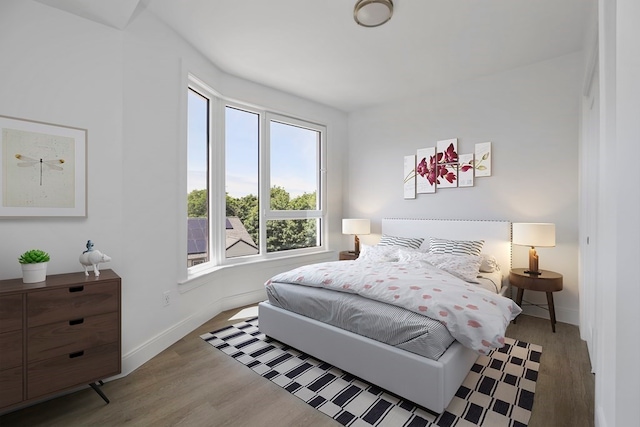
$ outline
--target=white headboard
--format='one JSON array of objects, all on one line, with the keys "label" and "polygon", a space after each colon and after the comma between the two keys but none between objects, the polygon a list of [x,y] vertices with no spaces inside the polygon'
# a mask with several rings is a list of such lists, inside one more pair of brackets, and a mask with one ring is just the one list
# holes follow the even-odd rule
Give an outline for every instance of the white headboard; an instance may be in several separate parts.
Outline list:
[{"label": "white headboard", "polygon": [[382,218],[382,234],[404,237],[424,237],[425,241],[422,247],[426,249],[429,245],[429,237],[459,240],[484,240],[482,253],[494,255],[501,268],[503,276],[503,287],[508,279],[508,273],[511,267],[511,221],[473,220],[447,220],[425,219]]}]

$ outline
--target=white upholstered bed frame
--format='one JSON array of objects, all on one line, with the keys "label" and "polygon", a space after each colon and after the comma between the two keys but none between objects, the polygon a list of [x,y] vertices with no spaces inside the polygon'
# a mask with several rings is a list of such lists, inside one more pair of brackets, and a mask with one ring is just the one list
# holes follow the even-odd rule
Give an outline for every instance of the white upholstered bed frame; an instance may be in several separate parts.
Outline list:
[{"label": "white upholstered bed frame", "polygon": [[[259,318],[260,330],[268,336],[289,345],[437,413],[444,411],[476,360],[478,355],[455,341],[437,361],[425,358],[376,341],[273,306],[267,302],[259,304]],[[483,253],[495,255],[502,268],[503,276],[507,276],[511,263],[511,223],[506,221],[477,221],[410,219],[382,219],[382,234],[407,237],[425,237],[427,246],[429,237],[463,240],[484,240]],[[506,277],[503,281],[503,289],[507,288]]]}]

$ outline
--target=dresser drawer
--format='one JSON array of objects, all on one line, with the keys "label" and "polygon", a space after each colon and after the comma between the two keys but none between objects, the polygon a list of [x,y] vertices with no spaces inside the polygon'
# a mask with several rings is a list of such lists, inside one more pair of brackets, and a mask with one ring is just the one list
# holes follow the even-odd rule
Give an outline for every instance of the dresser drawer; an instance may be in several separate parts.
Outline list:
[{"label": "dresser drawer", "polygon": [[28,364],[27,377],[27,398],[30,399],[72,387],[90,383],[120,373],[120,353],[119,342],[76,352]]},{"label": "dresser drawer", "polygon": [[4,370],[4,369],[22,366],[23,344],[23,339],[22,330],[14,331],[0,334],[0,369]]},{"label": "dresser drawer", "polygon": [[0,333],[5,332],[18,330],[22,328],[23,300],[23,294],[16,294],[14,295],[8,295],[0,297]]},{"label": "dresser drawer", "polygon": [[69,354],[81,350],[119,341],[120,333],[119,312],[114,312],[99,315],[48,324],[28,329],[28,361],[31,362]]},{"label": "dresser drawer", "polygon": [[20,402],[23,400],[23,377],[22,366],[4,370],[0,370],[0,408]]},{"label": "dresser drawer", "polygon": [[119,283],[117,281],[98,284],[85,284],[29,293],[27,297],[27,303],[28,327],[32,327],[56,322],[82,318],[98,314],[119,311]]}]

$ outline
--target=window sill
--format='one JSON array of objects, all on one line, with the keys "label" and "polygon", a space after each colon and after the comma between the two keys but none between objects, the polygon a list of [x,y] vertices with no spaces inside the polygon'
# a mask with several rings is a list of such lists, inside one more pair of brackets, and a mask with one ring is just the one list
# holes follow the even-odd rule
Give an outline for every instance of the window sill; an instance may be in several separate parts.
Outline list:
[{"label": "window sill", "polygon": [[235,270],[248,267],[253,268],[262,264],[280,264],[285,268],[290,264],[292,269],[294,264],[297,265],[304,261],[309,263],[324,262],[332,260],[337,257],[336,251],[330,250],[325,251],[316,252],[286,256],[282,256],[271,258],[263,258],[245,262],[213,266],[201,269],[188,275],[186,279],[178,281],[178,289],[179,293],[184,293],[199,287],[211,283],[214,279],[219,279],[220,276],[228,274]]},{"label": "window sill", "polygon": [[219,273],[231,266],[219,266],[212,266],[212,267],[200,270],[194,273],[188,274],[186,279],[178,282],[178,292],[183,293],[201,286],[209,282],[216,273]]}]

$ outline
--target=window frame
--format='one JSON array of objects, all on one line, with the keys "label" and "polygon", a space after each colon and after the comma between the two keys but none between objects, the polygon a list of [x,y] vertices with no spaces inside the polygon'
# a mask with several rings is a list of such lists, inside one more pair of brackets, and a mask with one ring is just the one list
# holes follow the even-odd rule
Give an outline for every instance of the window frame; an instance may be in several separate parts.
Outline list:
[{"label": "window frame", "polygon": [[[199,86],[193,85],[189,85],[187,91],[187,115],[189,103],[188,99],[190,90],[207,101],[207,126],[206,133],[207,137],[206,146],[207,159],[206,166],[206,175],[207,185],[206,189],[207,193],[207,221],[211,216],[210,207],[211,182],[210,178],[211,172],[211,152],[210,154],[211,144],[210,142],[212,138],[211,134],[212,128],[211,122],[212,116],[211,112],[215,104],[215,99],[206,95],[205,90]],[[201,261],[192,265],[189,269],[198,265],[205,264],[209,262],[212,251],[211,246],[211,239],[209,234],[207,244],[207,256],[209,261]],[[189,117],[187,117],[187,133],[188,135],[189,123]],[[188,163],[189,153],[187,146],[187,161]],[[209,223],[207,229],[210,229],[211,224]],[[189,172],[189,168],[187,166],[187,173]]]},{"label": "window frame", "polygon": [[[208,182],[209,190],[209,261],[187,268],[187,281],[224,267],[268,260],[323,252],[327,250],[327,201],[326,154],[327,126],[313,121],[232,99],[224,96],[196,77],[188,73],[186,94],[190,88],[209,100]],[[258,185],[258,198],[260,205],[260,237],[258,254],[229,258],[225,257],[226,247],[225,223],[226,219],[226,183],[225,122],[226,106],[257,114],[259,118],[258,160],[259,164]],[[271,185],[270,174],[270,125],[271,120],[319,132],[319,138],[317,150],[318,161],[317,180],[317,209],[302,211],[271,211],[270,196]],[[319,219],[318,246],[274,252],[267,252],[266,245],[267,220]],[[186,232],[182,239],[187,239]],[[188,110],[186,116],[188,120]]]},{"label": "window frame", "polygon": [[[261,165],[262,182],[267,184],[260,187],[261,198],[267,202],[261,206],[260,229],[260,253],[272,255],[279,254],[287,254],[294,251],[298,253],[315,252],[325,247],[326,211],[326,197],[324,193],[326,186],[326,156],[324,150],[326,146],[326,126],[321,125],[284,115],[266,111],[265,118],[264,134],[265,140],[263,153],[265,158]],[[318,161],[316,179],[317,188],[316,201],[318,209],[314,210],[271,210],[270,193],[272,187],[271,178],[271,138],[270,125],[271,121],[319,132],[318,147],[315,148]],[[292,249],[284,251],[267,253],[266,247],[267,237],[266,222],[270,220],[293,220],[296,219],[319,219],[319,229],[320,245],[309,248]]]}]

